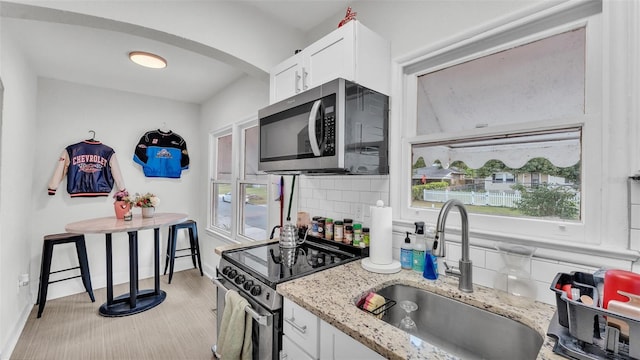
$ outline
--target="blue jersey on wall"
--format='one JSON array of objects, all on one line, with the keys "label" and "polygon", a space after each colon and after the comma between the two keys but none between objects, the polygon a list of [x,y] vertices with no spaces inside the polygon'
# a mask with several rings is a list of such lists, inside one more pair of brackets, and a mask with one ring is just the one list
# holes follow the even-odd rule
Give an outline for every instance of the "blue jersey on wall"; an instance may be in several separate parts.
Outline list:
[{"label": "blue jersey on wall", "polygon": [[142,136],[135,149],[133,160],[142,166],[145,177],[155,177],[180,178],[182,170],[189,169],[189,158],[186,143],[181,136],[171,131],[167,132],[163,132],[159,130],[152,130],[147,132]]}]

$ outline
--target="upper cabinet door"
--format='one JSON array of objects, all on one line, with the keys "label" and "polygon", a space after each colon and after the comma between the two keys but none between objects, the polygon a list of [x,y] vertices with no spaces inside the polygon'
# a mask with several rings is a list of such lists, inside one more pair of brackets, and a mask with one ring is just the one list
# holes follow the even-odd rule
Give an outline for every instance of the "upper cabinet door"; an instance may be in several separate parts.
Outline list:
[{"label": "upper cabinet door", "polygon": [[352,20],[307,47],[297,54],[276,66],[270,73],[270,103],[277,102],[337,78],[343,78],[389,96],[390,88],[390,43],[366,27],[356,20]]},{"label": "upper cabinet door", "polygon": [[302,67],[300,54],[297,54],[276,66],[270,73],[270,97],[271,103],[290,97],[302,91]]},{"label": "upper cabinet door", "polygon": [[355,81],[355,31],[355,22],[351,21],[340,28],[314,43],[304,50],[303,65],[305,72],[303,76],[303,91],[341,77],[351,81]]}]

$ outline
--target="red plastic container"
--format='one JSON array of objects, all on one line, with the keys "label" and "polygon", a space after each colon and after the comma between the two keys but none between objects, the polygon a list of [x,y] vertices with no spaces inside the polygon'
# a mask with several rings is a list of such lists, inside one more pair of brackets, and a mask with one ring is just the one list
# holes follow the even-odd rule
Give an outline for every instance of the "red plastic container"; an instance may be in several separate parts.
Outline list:
[{"label": "red plastic container", "polygon": [[640,295],[640,274],[624,270],[613,269],[605,271],[603,302],[603,307],[606,309],[610,300],[615,300],[623,302],[629,301],[628,297],[618,294],[618,289],[633,294]]}]

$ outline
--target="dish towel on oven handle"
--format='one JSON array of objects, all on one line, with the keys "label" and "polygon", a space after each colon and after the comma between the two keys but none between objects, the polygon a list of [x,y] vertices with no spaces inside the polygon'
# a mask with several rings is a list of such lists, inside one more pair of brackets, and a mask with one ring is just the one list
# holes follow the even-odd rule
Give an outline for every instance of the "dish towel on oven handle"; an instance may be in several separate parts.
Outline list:
[{"label": "dish towel on oven handle", "polygon": [[247,300],[240,295],[237,291],[232,290],[228,290],[225,295],[225,308],[222,317],[220,329],[220,334],[218,334],[217,352],[222,360],[252,360],[252,324],[253,320],[251,316],[245,312],[245,307],[250,306]]}]

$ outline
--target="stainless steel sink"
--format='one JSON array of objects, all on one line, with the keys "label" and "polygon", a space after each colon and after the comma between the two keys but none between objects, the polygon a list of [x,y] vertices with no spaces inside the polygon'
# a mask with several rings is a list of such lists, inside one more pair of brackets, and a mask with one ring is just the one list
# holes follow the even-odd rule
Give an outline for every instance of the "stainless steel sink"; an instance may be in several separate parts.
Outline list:
[{"label": "stainless steel sink", "polygon": [[[410,314],[417,326],[417,330],[411,334],[462,359],[535,359],[543,343],[543,337],[535,330],[518,322],[476,307],[424,290],[400,284],[395,284],[377,291],[381,295],[399,303],[404,300],[409,300],[414,302],[418,305],[418,309]],[[399,321],[407,314],[397,305],[388,310],[382,320],[398,328]]]}]

